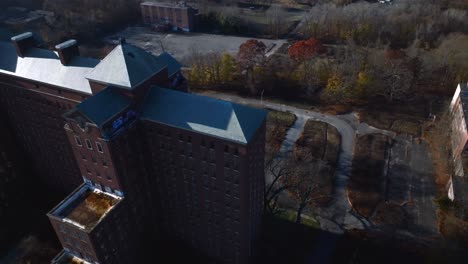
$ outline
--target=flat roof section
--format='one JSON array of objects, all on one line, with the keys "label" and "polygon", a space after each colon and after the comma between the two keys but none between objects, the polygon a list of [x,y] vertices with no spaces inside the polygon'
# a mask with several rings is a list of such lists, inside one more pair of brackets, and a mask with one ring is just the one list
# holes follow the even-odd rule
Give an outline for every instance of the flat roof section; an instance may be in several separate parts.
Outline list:
[{"label": "flat roof section", "polygon": [[58,217],[63,221],[74,225],[81,229],[88,230],[92,230],[104,217],[108,213],[119,203],[122,198],[112,194],[105,192],[86,184],[84,184],[59,204],[51,213],[54,217]]},{"label": "flat roof section", "polygon": [[62,250],[52,261],[51,263],[54,264],[91,264],[91,263],[75,256],[68,252],[64,250]]},{"label": "flat roof section", "polygon": [[78,92],[88,94],[92,93],[89,83],[85,76],[91,72],[100,60],[78,56],[73,57],[69,64],[65,65],[61,64],[59,57],[56,52],[44,49],[34,48],[28,49],[24,58],[18,57],[15,48],[12,43],[0,41],[0,73],[16,76],[26,79],[56,86]]},{"label": "flat roof section", "polygon": [[72,209],[66,217],[67,218],[79,224],[87,227],[89,226],[93,226],[117,203],[117,199],[111,197],[103,193],[97,192],[87,191],[84,195],[82,200]]}]

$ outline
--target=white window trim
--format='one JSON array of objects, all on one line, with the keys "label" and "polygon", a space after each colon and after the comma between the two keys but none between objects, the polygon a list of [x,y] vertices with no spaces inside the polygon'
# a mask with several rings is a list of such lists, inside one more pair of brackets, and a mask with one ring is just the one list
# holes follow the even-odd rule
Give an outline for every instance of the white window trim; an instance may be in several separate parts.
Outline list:
[{"label": "white window trim", "polygon": [[76,145],[82,147],[83,145],[81,141],[81,138],[79,136],[75,135],[74,137]]},{"label": "white window trim", "polygon": [[97,142],[96,141],[96,145],[98,152],[103,153],[105,153],[103,151],[103,147],[101,143]]},{"label": "white window trim", "polygon": [[85,139],[85,141],[86,145],[89,150],[93,150],[93,148],[90,140],[89,139]]}]

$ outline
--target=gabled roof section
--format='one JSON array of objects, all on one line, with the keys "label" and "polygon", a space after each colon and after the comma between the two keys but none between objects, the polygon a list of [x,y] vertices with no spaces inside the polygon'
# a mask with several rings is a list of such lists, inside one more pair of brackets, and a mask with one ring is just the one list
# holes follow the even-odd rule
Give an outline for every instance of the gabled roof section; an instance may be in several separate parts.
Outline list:
[{"label": "gabled roof section", "polygon": [[123,95],[119,92],[117,88],[108,87],[103,90],[79,104],[76,107],[79,111],[91,121],[100,127],[107,121],[127,108],[131,103],[131,99]]},{"label": "gabled roof section", "polygon": [[73,57],[69,64],[65,65],[61,64],[59,57],[56,52],[44,49],[34,48],[29,48],[24,58],[18,57],[15,48],[11,42],[6,42],[0,41],[0,73],[17,76],[23,78],[60,87],[88,94],[92,93],[89,83],[85,76],[99,63],[99,59],[88,58],[79,56]]},{"label": "gabled roof section", "polygon": [[87,79],[111,85],[114,85],[122,88],[131,89],[147,79],[156,73],[164,69],[166,65],[155,56],[135,46],[125,43],[121,43],[112,51],[87,75]]},{"label": "gabled roof section", "polygon": [[166,52],[162,52],[158,57],[158,59],[168,67],[168,76],[171,76],[178,72],[181,69],[182,65],[172,56],[168,53]]},{"label": "gabled roof section", "polygon": [[141,118],[147,120],[160,123],[217,137],[243,144],[247,144],[266,118],[267,111],[236,104],[203,96],[186,93],[158,87],[152,87],[142,108]]}]

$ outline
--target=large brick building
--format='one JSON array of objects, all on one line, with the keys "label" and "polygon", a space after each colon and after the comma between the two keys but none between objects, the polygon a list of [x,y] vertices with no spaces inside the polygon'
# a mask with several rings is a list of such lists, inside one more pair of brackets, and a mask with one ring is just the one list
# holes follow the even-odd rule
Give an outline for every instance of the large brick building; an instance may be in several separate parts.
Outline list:
[{"label": "large brick building", "polygon": [[181,65],[168,54],[152,55],[123,41],[101,61],[80,56],[76,41],[68,41],[56,46],[56,52],[36,48],[33,34],[28,33],[12,38],[12,43],[0,42],[0,52],[6,59],[0,61],[0,90],[2,103],[0,109],[6,113],[16,132],[18,144],[23,145],[45,181],[58,190],[72,192],[49,212],[48,216],[64,249],[52,263],[66,263],[73,259],[93,263],[134,263],[141,255],[142,241],[147,234],[173,237],[188,244],[212,258],[228,263],[247,263],[254,252],[260,225],[264,186],[263,168],[265,132],[265,111],[184,92],[186,83],[180,71]]},{"label": "large brick building", "polygon": [[154,2],[144,2],[140,4],[143,21],[148,24],[167,24],[172,27],[173,30],[180,30],[188,32],[194,30],[195,23],[196,17],[198,14],[198,9],[192,7],[188,5],[184,2],[176,3]]}]

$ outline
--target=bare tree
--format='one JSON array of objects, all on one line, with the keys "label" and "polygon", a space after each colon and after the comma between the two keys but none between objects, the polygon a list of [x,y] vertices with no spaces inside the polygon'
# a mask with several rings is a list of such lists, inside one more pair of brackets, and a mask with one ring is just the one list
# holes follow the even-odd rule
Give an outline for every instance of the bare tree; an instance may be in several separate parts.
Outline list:
[{"label": "bare tree", "polygon": [[382,85],[381,94],[386,97],[389,102],[391,102],[395,99],[400,99],[407,95],[412,84],[413,78],[412,74],[406,66],[403,60],[393,60],[385,63],[381,69],[381,75]]},{"label": "bare tree", "polygon": [[323,183],[319,179],[319,174],[323,172],[324,169],[328,169],[328,166],[325,161],[316,159],[310,162],[305,162],[295,161],[294,172],[292,172],[288,178],[290,186],[290,193],[297,203],[296,219],[296,223],[300,223],[302,214],[305,208],[309,205],[313,204],[316,200],[321,199],[325,197],[320,191],[322,187]]},{"label": "bare tree", "polygon": [[271,182],[267,184],[265,192],[264,203],[264,210],[274,214],[277,208],[277,200],[280,194],[289,189],[291,186],[287,184],[287,178],[293,170],[288,159],[283,159],[279,157],[270,157],[270,159],[266,161],[265,168],[265,173],[268,179],[271,179]]}]

